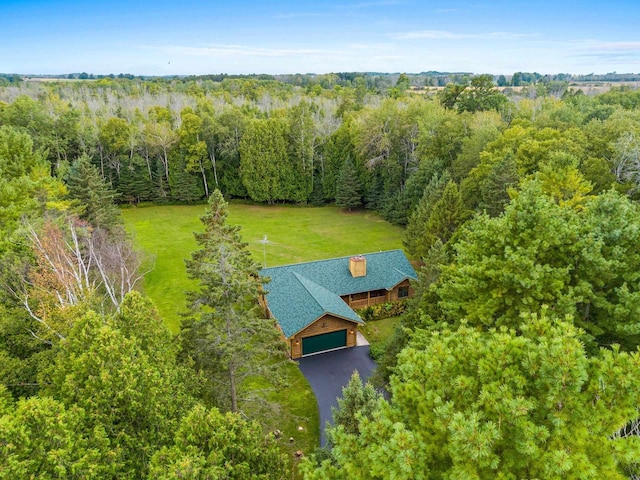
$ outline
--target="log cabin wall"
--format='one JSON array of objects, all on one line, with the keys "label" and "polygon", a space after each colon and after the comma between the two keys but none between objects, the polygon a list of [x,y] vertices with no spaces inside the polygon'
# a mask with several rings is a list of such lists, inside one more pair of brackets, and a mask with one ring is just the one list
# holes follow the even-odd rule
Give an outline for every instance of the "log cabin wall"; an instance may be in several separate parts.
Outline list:
[{"label": "log cabin wall", "polygon": [[357,340],[357,324],[353,322],[330,315],[325,315],[294,336],[290,338],[291,358],[295,359],[302,357],[302,338],[328,333],[346,329],[347,331],[347,347],[352,347],[356,346]]},{"label": "log cabin wall", "polygon": [[364,292],[348,295],[340,296],[351,308],[356,309],[364,308],[375,305],[388,302],[401,300],[412,297],[414,293],[414,290],[411,286],[409,280],[406,280],[395,286],[391,291],[385,291],[380,295],[380,291]]}]

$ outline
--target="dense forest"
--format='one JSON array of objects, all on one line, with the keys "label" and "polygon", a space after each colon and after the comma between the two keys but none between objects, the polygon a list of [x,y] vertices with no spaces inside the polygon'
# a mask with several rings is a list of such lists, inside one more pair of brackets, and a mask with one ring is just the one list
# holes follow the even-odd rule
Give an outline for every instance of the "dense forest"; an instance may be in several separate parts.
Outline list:
[{"label": "dense forest", "polygon": [[[349,385],[361,402],[343,403],[328,437],[334,447],[302,463],[308,478],[625,478],[640,474],[640,439],[638,429],[640,310],[640,90],[622,87],[589,97],[563,79],[529,78],[529,84],[503,94],[490,75],[462,76],[431,93],[415,91],[408,76],[399,74],[392,84],[376,85],[373,77],[326,75],[301,85],[272,78],[101,79],[82,81],[34,82],[6,81],[0,92],[0,278],[0,459],[8,468],[1,478],[284,478],[288,467],[272,438],[263,435],[258,424],[238,416],[236,380],[256,373],[281,351],[255,310],[255,270],[235,229],[225,225],[227,197],[261,202],[376,209],[389,222],[406,226],[404,242],[409,255],[424,265],[406,319],[379,360],[378,382],[391,392],[388,401],[359,384]],[[136,286],[143,272],[124,232],[115,204],[198,202],[208,200],[205,229],[186,268],[200,286],[190,294],[189,314],[176,343]],[[265,347],[255,355],[214,333],[232,328],[256,334],[242,344]],[[37,433],[54,425],[57,431],[43,437]]]}]

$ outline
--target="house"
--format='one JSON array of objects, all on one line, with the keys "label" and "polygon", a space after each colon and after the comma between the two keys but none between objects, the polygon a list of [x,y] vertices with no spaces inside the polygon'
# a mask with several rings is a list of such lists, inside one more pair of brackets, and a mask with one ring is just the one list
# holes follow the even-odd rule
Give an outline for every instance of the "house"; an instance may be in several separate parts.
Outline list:
[{"label": "house", "polygon": [[266,287],[267,292],[262,301],[270,316],[274,317],[289,345],[291,357],[294,358],[335,349],[356,346],[358,326],[364,323],[354,309],[410,297],[414,293],[409,281],[417,278],[413,268],[401,250],[389,251],[261,269],[260,276],[271,278]]}]

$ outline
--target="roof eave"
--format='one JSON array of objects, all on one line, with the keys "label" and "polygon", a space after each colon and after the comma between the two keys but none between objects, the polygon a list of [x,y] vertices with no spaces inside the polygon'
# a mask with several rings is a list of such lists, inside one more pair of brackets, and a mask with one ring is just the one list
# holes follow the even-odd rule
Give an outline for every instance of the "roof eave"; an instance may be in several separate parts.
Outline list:
[{"label": "roof eave", "polygon": [[364,325],[364,321],[360,319],[359,321],[331,312],[325,311],[318,317],[314,320],[310,322],[304,327],[287,337],[289,339],[291,339],[321,319],[326,315],[331,315],[337,318],[354,323],[355,324],[360,324]]}]

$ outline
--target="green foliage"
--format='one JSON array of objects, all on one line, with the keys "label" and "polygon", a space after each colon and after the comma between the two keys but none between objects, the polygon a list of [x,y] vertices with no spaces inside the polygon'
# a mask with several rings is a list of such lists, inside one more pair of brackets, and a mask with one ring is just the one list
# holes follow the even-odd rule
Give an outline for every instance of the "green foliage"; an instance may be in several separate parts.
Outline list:
[{"label": "green foliage", "polygon": [[192,203],[201,199],[204,193],[202,189],[201,184],[196,177],[187,171],[187,165],[183,157],[180,157],[174,154],[169,160],[172,167],[172,174],[169,178],[169,184],[171,195],[171,199],[178,202]]},{"label": "green foliage", "polygon": [[[559,317],[569,315],[599,343],[608,344],[612,339],[629,347],[637,345],[637,321],[632,313],[638,308],[637,283],[630,272],[638,269],[639,235],[637,205],[612,192],[578,204],[543,192],[543,184],[534,180],[525,184],[501,217],[492,219],[482,215],[473,221],[456,247],[456,256],[452,264],[445,267],[435,290],[440,299],[440,305],[451,319],[466,318],[473,324],[489,326],[504,325],[514,328],[520,323],[520,315],[525,312],[539,312],[543,305],[550,305]],[[570,198],[575,199],[576,190],[568,190]]]},{"label": "green foliage", "polygon": [[[422,198],[410,217],[404,235],[403,243],[409,253],[418,258],[424,258],[433,244],[437,241],[440,234],[446,234],[445,229],[441,232],[436,231],[441,227],[445,228],[444,222],[447,208],[459,209],[458,215],[464,215],[463,207],[454,197],[458,197],[457,188],[449,179],[449,174],[446,172],[441,175],[435,174],[425,188]],[[445,201],[444,192],[448,186],[449,190]],[[450,214],[457,215],[454,211],[450,209]]]},{"label": "green foliage", "polygon": [[496,140],[500,134],[500,129],[503,123],[497,113],[493,112],[484,112],[475,116],[474,119],[476,123],[470,136],[464,138],[463,137],[460,152],[452,162],[451,170],[454,178],[458,183],[467,176],[471,170],[480,163],[480,155],[489,143]]},{"label": "green foliage", "polygon": [[178,130],[178,135],[180,140],[179,144],[182,156],[185,162],[185,170],[190,173],[197,173],[201,175],[205,196],[209,196],[209,190],[205,166],[209,158],[208,145],[204,140],[203,119],[198,115],[189,107],[181,111],[181,124]]},{"label": "green foliage", "polygon": [[60,400],[68,410],[77,406],[85,412],[86,429],[102,428],[115,455],[114,461],[119,463],[118,474],[139,477],[143,475],[154,450],[169,443],[179,420],[193,405],[193,385],[188,376],[176,363],[175,350],[168,333],[148,301],[136,293],[129,293],[119,313],[106,318],[91,311],[77,320],[66,341],[61,344],[59,352],[51,368],[41,372],[41,380],[46,386],[44,393]]},{"label": "green foliage", "polygon": [[470,86],[461,93],[457,100],[457,109],[461,112],[473,112],[491,110],[499,111],[507,102],[507,98],[495,88],[492,76],[487,74],[475,76],[471,79]]},{"label": "green foliage", "polygon": [[105,181],[101,176],[97,168],[91,164],[90,159],[86,156],[82,156],[73,163],[65,179],[68,191],[69,198],[73,199],[81,217],[95,227],[104,228],[108,230],[112,230],[122,226],[122,222],[119,211],[114,202],[118,195]]},{"label": "green foliage", "polygon": [[271,436],[263,437],[260,426],[255,422],[245,421],[239,414],[229,412],[222,415],[215,407],[209,410],[198,404],[182,420],[175,434],[174,443],[169,447],[165,447],[155,453],[151,461],[148,479],[232,479],[236,480],[251,479],[277,480],[287,478],[289,469],[286,459]]},{"label": "green foliage", "polygon": [[366,322],[380,320],[401,315],[405,312],[407,305],[406,301],[396,301],[394,302],[387,302],[370,306],[358,311],[358,313]]},{"label": "green foliage", "polygon": [[41,151],[35,151],[31,136],[10,126],[1,126],[0,131],[0,383],[4,383],[15,398],[30,396],[36,393],[39,387],[36,378],[39,367],[50,362],[50,347],[42,342],[34,342],[33,333],[38,330],[36,321],[29,317],[20,301],[18,292],[23,293],[25,276],[33,258],[25,226],[29,222],[37,222],[46,211],[53,213],[57,209],[61,210],[68,207],[68,203],[60,199],[67,193],[63,184],[49,175],[49,168]]},{"label": "green foliage", "polygon": [[463,204],[461,195],[455,182],[450,181],[443,190],[441,198],[433,204],[433,207],[425,226],[425,245],[421,246],[422,251],[429,251],[435,243],[439,242],[445,245],[450,241],[457,230],[465,221],[469,215]]},{"label": "green foliage", "polygon": [[622,460],[638,452],[632,439],[610,439],[611,435],[636,416],[637,385],[627,380],[639,374],[638,353],[630,354],[603,350],[596,357],[588,358],[580,339],[580,331],[565,323],[552,321],[544,316],[526,318],[519,335],[513,330],[500,329],[483,333],[467,326],[433,333],[419,332],[401,354],[390,385],[391,403],[382,402],[371,418],[360,421],[358,436],[339,428],[334,433],[333,464],[326,460],[315,472],[309,462],[305,467],[306,478],[474,478],[481,479],[510,478],[623,479]]},{"label": "green foliage", "polygon": [[424,234],[428,220],[434,205],[442,195],[444,189],[450,178],[449,173],[445,171],[441,174],[435,172],[425,185],[419,202],[410,216],[404,236],[403,243],[409,252],[417,257],[421,257],[420,247],[424,242],[420,240]]},{"label": "green foliage", "polygon": [[[64,173],[66,164],[86,153],[102,175],[121,195],[120,201],[131,203],[146,201],[192,202],[208,195],[215,185],[229,197],[248,197],[258,202],[333,203],[339,169],[347,157],[355,161],[366,206],[377,210],[389,221],[403,226],[422,195],[422,188],[434,172],[417,181],[423,164],[442,162],[438,173],[447,168],[462,187],[465,204],[474,209],[498,211],[505,199],[501,184],[514,183],[513,178],[501,179],[496,165],[512,152],[519,179],[534,172],[551,151],[564,151],[576,156],[581,170],[599,193],[614,186],[622,192],[637,194],[634,170],[627,167],[630,151],[615,146],[619,140],[638,133],[638,104],[634,90],[613,88],[607,94],[592,96],[565,91],[568,76],[547,77],[516,71],[510,83],[527,84],[536,98],[527,98],[527,91],[508,91],[511,101],[495,88],[492,75],[408,75],[390,76],[349,73],[312,78],[299,74],[282,80],[217,76],[195,79],[103,79],[93,82],[43,84],[36,99],[27,84],[11,84],[20,94],[0,110],[0,122],[30,135],[52,172]],[[415,95],[407,87],[424,82],[445,86],[437,102],[425,95]],[[499,133],[504,129],[523,128],[517,145],[507,145],[514,133]],[[500,75],[498,82],[506,85],[507,79]]]},{"label": "green foliage", "polygon": [[51,178],[48,166],[44,160],[42,153],[34,150],[33,142],[29,135],[8,126],[1,126],[0,131],[0,229],[5,233],[0,241],[0,253],[5,248],[4,241],[17,230],[19,220],[23,217],[36,216],[43,213],[49,201],[49,206],[65,208],[64,203],[53,203],[59,200],[65,192],[64,187],[60,182]]},{"label": "green foliage", "polygon": [[262,283],[257,271],[257,267],[240,236],[240,226],[227,224],[228,206],[219,190],[215,190],[209,200],[208,208],[201,220],[205,228],[204,232],[194,234],[200,249],[192,253],[190,260],[186,260],[187,271],[190,278],[198,282],[197,289],[186,293],[190,316],[182,324],[181,339],[185,352],[195,360],[197,368],[204,373],[209,382],[209,396],[220,406],[235,412],[240,408],[238,400],[243,380],[265,368],[270,357],[282,348],[275,325],[272,321],[260,317],[257,301],[262,289]]},{"label": "green foliage", "polygon": [[326,200],[331,200],[335,199],[339,173],[347,158],[355,158],[355,152],[349,130],[349,124],[345,122],[331,135],[323,146],[321,159],[322,159],[320,179],[322,183],[322,191]]},{"label": "green foliage", "polygon": [[[501,214],[510,200],[509,193],[509,189],[514,188],[518,185],[520,179],[518,174],[516,162],[511,154],[507,154],[505,157],[497,161],[483,180],[479,186],[479,203],[477,203],[477,208],[482,211],[486,212],[489,216],[494,217]],[[473,199],[467,198],[465,204],[470,205],[475,205],[478,199]]]},{"label": "green foliage", "polygon": [[450,83],[439,94],[440,100],[443,106],[448,109],[457,109],[458,112],[473,112],[491,110],[499,111],[501,107],[507,103],[507,98],[495,88],[492,75],[477,75],[472,78],[469,85],[462,85]]},{"label": "green foliage", "polygon": [[0,417],[0,462],[3,466],[0,475],[1,479],[34,478],[67,479],[112,478],[119,474],[118,450],[112,448],[104,428],[100,424],[92,429],[86,426],[86,414],[82,409],[75,406],[67,408],[61,403],[49,397],[34,397],[26,400],[20,400],[14,410]]},{"label": "green foliage", "polygon": [[344,162],[340,170],[336,186],[336,205],[340,207],[345,208],[350,212],[354,208],[361,206],[362,202],[361,187],[357,172],[352,160],[348,157]]},{"label": "green foliage", "polygon": [[[69,208],[61,198],[78,198],[85,206],[85,219],[104,227],[101,199],[113,195],[104,185],[113,185],[123,202],[147,201],[194,202],[207,195],[211,183],[229,195],[267,202],[326,203],[336,201],[341,166],[350,158],[360,183],[359,197],[385,219],[401,225],[408,222],[407,248],[424,262],[415,305],[379,360],[386,379],[416,327],[434,328],[444,320],[456,325],[464,315],[476,327],[504,325],[522,334],[522,317],[547,309],[583,328],[587,347],[617,343],[630,350],[640,343],[638,277],[638,207],[623,196],[638,197],[637,159],[640,117],[637,91],[622,88],[594,96],[565,91],[567,76],[548,77],[517,71],[510,83],[529,85],[525,91],[510,92],[512,103],[495,90],[491,76],[440,75],[428,78],[430,84],[452,82],[439,96],[442,103],[406,89],[423,80],[402,74],[394,88],[388,77],[347,73],[316,77],[292,75],[286,84],[270,78],[231,78],[224,76],[170,80],[106,79],[96,82],[41,84],[34,96],[34,85],[12,83],[13,91],[28,93],[0,106],[0,328],[0,377],[15,398],[61,391],[63,385],[96,396],[96,404],[107,410],[108,396],[86,386],[90,374],[70,360],[69,345],[81,352],[73,334],[58,346],[33,340],[42,330],[10,291],[28,292],[31,300],[56,297],[43,267],[24,275],[31,258],[22,227],[24,219],[36,227],[45,211]],[[268,209],[243,205],[236,223],[246,223],[247,211],[260,218],[247,228],[253,257],[275,265],[398,246],[397,231],[390,245],[387,226],[374,242],[372,228],[385,224],[365,213],[341,214],[336,210]],[[144,463],[159,447],[173,448],[173,435],[112,424],[90,442],[97,415],[91,404],[57,398],[59,406],[46,406],[77,434],[80,448],[99,458],[106,443],[116,457],[110,464],[122,474],[147,475]],[[185,278],[182,258],[195,247],[192,239],[179,240],[180,234],[196,229],[186,210],[171,209],[161,214],[142,214],[137,225],[149,251],[158,255],[158,268],[148,276],[146,287],[177,322],[176,309],[182,290],[198,288]],[[141,361],[135,369],[106,354],[105,358],[129,375],[168,375],[164,389],[176,382],[199,395],[200,376],[187,383],[182,373],[155,372],[154,364],[175,356],[174,348],[146,329],[146,307],[133,304],[122,318],[141,316],[132,323],[146,339],[136,336],[114,315],[96,314],[91,329],[106,328],[94,335],[114,350],[117,343]],[[372,468],[361,471],[354,465],[350,477],[387,476],[417,478],[429,472],[412,469],[422,453],[409,457],[403,443],[418,437],[377,412],[380,438],[393,437],[396,443],[370,451]],[[89,324],[85,305],[61,313],[47,310],[47,321]],[[487,213],[459,231],[459,196],[446,184],[452,178],[458,185],[465,209]],[[86,364],[105,377],[99,387],[107,391],[110,377],[119,391],[129,379],[82,357]],[[77,175],[83,153],[96,168],[69,182],[70,196],[52,173]],[[113,400],[127,424],[134,415],[145,415],[144,400],[128,392],[122,396],[132,399],[130,411]],[[278,380],[248,374],[242,383],[252,393],[278,385]],[[64,447],[64,464],[85,473],[82,452]],[[45,391],[38,391],[60,364],[79,373],[63,381],[61,372]],[[460,431],[474,427],[490,441],[493,434],[479,416],[477,423],[459,421]],[[407,464],[383,469],[376,459],[407,459]],[[86,333],[87,350],[95,356],[103,354]],[[136,386],[154,399],[153,380]],[[41,476],[53,476],[54,463],[45,461]],[[342,475],[335,464],[324,472],[327,479]],[[221,380],[220,357],[210,359],[219,375],[208,380]],[[635,452],[625,447],[620,454],[632,465]],[[218,307],[203,307],[199,314],[217,316]],[[37,288],[15,290],[27,277]],[[558,453],[547,464],[560,466],[566,459]],[[176,263],[161,272],[161,263],[170,257]],[[224,393],[208,384],[208,398]],[[17,407],[9,404],[0,408],[12,416]],[[455,475],[471,477],[467,464]],[[68,417],[70,411],[78,413],[78,427]],[[264,246],[257,241],[265,235],[274,243]],[[171,421],[174,428],[183,414],[174,413]],[[110,429],[125,432],[114,440]],[[425,189],[439,191],[429,199]]]},{"label": "green foliage", "polygon": [[243,183],[252,199],[262,202],[272,203],[276,201],[289,199],[301,202],[307,201],[303,191],[288,191],[297,185],[294,172],[289,163],[286,140],[287,125],[284,119],[276,117],[264,120],[254,120],[249,124],[240,144],[241,163],[240,167]]},{"label": "green foliage", "polygon": [[359,435],[359,423],[364,419],[370,419],[374,411],[377,407],[382,396],[369,382],[364,385],[356,369],[353,373],[349,382],[342,390],[342,397],[338,399],[338,403],[337,407],[332,407],[333,426],[327,429],[327,435],[331,442],[332,435],[332,431],[339,428],[348,434],[355,435]]}]

